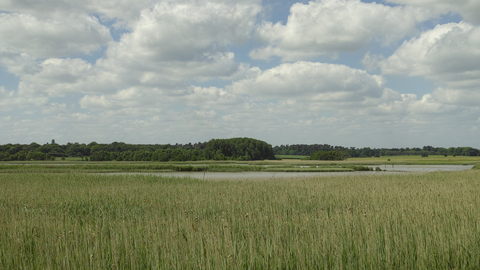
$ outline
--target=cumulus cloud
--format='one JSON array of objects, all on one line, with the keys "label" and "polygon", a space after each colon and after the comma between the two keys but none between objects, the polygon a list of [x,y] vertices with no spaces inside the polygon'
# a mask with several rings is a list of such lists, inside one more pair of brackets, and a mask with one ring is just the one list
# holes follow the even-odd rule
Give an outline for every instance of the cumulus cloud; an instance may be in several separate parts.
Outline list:
[{"label": "cumulus cloud", "polygon": [[[286,24],[265,22],[258,23],[262,9],[261,0],[181,0],[177,1],[157,0],[92,0],[78,1],[56,0],[4,0],[0,5],[0,62],[11,75],[19,79],[18,88],[11,91],[14,81],[0,87],[0,126],[9,132],[0,133],[0,141],[9,141],[13,137],[27,141],[50,141],[52,137],[59,141],[101,142],[124,141],[135,143],[170,143],[208,140],[212,138],[247,136],[265,140],[272,144],[289,143],[325,143],[358,146],[397,146],[409,139],[434,144],[437,135],[447,130],[454,136],[442,140],[478,138],[468,133],[468,128],[478,127],[479,103],[479,35],[477,27],[467,22],[442,25],[419,35],[416,25],[441,13],[437,8],[422,3],[394,7],[355,0],[320,0],[292,6]],[[389,88],[385,77],[343,65],[298,61],[322,55],[334,56],[342,52],[363,51],[363,47],[372,52],[365,56],[363,63],[369,71],[379,67],[383,73],[404,76],[425,76],[440,86],[435,91],[419,96],[414,93],[401,93]],[[252,58],[265,59],[277,56],[287,63],[263,69],[242,62],[248,49]],[[378,54],[378,46],[394,46],[406,37],[416,37],[403,43],[394,54],[386,58]],[[121,37],[113,41],[109,32],[117,27],[124,28]],[[100,57],[96,54],[87,61],[86,55],[97,51],[105,47]],[[457,9],[467,19],[467,10]],[[351,60],[339,59],[341,63],[352,64]],[[253,34],[260,43],[251,42]]]},{"label": "cumulus cloud", "polygon": [[464,22],[438,25],[433,29],[425,32],[418,37],[405,42],[396,50],[394,54],[383,61],[381,65],[383,72],[387,74],[398,74],[414,76],[436,76],[443,77],[447,74],[456,73],[461,73],[475,69],[480,69],[480,51],[478,46],[480,39],[480,28]]},{"label": "cumulus cloud", "polygon": [[14,91],[7,91],[4,87],[0,86],[0,111],[12,111],[12,110],[24,108],[32,106],[32,107],[43,106],[48,104],[48,98],[44,97],[31,96],[27,95],[21,95]]},{"label": "cumulus cloud", "polygon": [[459,14],[466,20],[472,23],[480,24],[480,17],[477,15],[480,14],[480,2],[477,0],[464,0],[460,1],[442,0],[424,0],[420,1],[416,0],[386,0],[387,2],[406,5],[416,6],[428,8],[436,11],[440,13],[446,14],[450,12],[454,12]]},{"label": "cumulus cloud", "polygon": [[271,69],[265,71],[255,77],[242,80],[235,82],[226,89],[241,94],[248,94],[257,97],[306,99],[317,102],[347,102],[362,101],[367,97],[380,97],[385,87],[385,82],[383,78],[379,76],[367,74],[365,71],[351,68],[343,65],[329,64],[302,61],[293,63],[285,63]]},{"label": "cumulus cloud", "polygon": [[[93,110],[103,110],[107,109],[114,110],[125,108],[156,108],[171,105],[176,100],[170,95],[172,95],[171,91],[166,91],[158,88],[138,87],[132,87],[120,90],[114,93],[105,95],[86,95],[80,99],[79,103],[81,108]],[[180,90],[181,94],[186,90]]]},{"label": "cumulus cloud", "polygon": [[119,46],[129,50],[118,49],[108,53],[123,53],[122,57],[128,57],[132,55],[143,58],[142,60],[159,61],[190,61],[204,57],[208,60],[208,56],[218,51],[226,51],[227,45],[243,43],[248,39],[253,28],[256,14],[260,11],[260,7],[255,5],[228,5],[216,3],[208,3],[204,5],[162,3],[142,12],[140,20],[136,23],[132,33],[123,37]]},{"label": "cumulus cloud", "polygon": [[[232,3],[219,1],[206,3],[198,2],[179,3],[165,2],[160,2],[153,6],[142,11],[138,20],[132,24],[131,32],[123,35],[119,42],[110,43],[103,59],[99,59],[94,68],[95,74],[90,81],[99,81],[99,85],[107,85],[102,89],[98,89],[95,83],[91,83],[98,91],[109,94],[120,89],[148,87],[154,89],[169,89],[174,93],[189,86],[192,80],[203,82],[213,79],[220,79],[227,80],[243,78],[252,72],[248,64],[236,62],[234,53],[229,51],[229,46],[233,44],[240,45],[248,40],[254,27],[256,16],[261,10],[261,6],[250,3]],[[109,78],[108,83],[104,83],[105,78]]]},{"label": "cumulus cloud", "polygon": [[[53,19],[38,19],[32,15],[11,13],[0,14],[8,27],[0,28],[0,35],[4,34],[5,38],[0,40],[0,60],[10,73],[20,77],[19,92],[30,93],[43,93],[51,97],[77,93],[111,95],[121,89],[170,89],[173,94],[188,87],[193,79],[201,82],[219,78],[226,80],[242,79],[259,68],[250,68],[248,64],[235,62],[235,56],[228,48],[231,44],[241,45],[249,39],[258,13],[262,10],[256,1],[237,2],[233,1],[181,1],[176,3],[160,2],[143,10],[136,21],[131,21],[131,32],[123,35],[119,42],[111,42],[108,30],[93,17],[84,14],[72,17],[72,23],[67,23]],[[81,53],[88,53],[106,42],[109,46],[103,58],[98,59],[94,65],[80,59],[63,59],[55,57]],[[105,39],[94,42],[88,35],[92,33],[105,33]],[[88,27],[77,18],[89,20],[92,24]],[[11,39],[6,38],[8,33],[13,35],[14,31],[20,33]],[[44,60],[37,60],[45,57],[54,57]],[[19,27],[14,19],[21,22]]]},{"label": "cumulus cloud", "polygon": [[190,108],[194,108],[200,111],[225,110],[234,109],[245,102],[244,98],[229,92],[224,89],[215,87],[198,87],[193,85],[184,88],[174,89],[167,89],[143,87],[133,87],[120,90],[115,93],[106,95],[86,95],[81,99],[79,103],[82,108],[87,109],[99,110],[108,109],[137,108],[159,108],[157,107],[172,108],[178,106],[182,107],[186,105]]},{"label": "cumulus cloud", "polygon": [[[111,78],[91,64],[81,59],[76,58],[72,59],[50,58],[40,62],[35,61],[30,57],[23,55],[16,55],[18,56],[5,59],[2,62],[8,66],[10,72],[15,74],[21,79],[18,88],[18,92],[23,95],[38,96],[60,97],[69,94],[95,92],[105,86],[103,82],[111,81]],[[100,80],[95,80],[95,76],[105,76]]]},{"label": "cumulus cloud", "polygon": [[28,14],[6,13],[0,13],[0,54],[3,52],[17,52],[20,54],[27,54],[36,58],[62,57],[74,54],[88,54],[97,50],[108,43],[111,39],[109,30],[104,26],[100,24],[96,18],[86,15],[82,15],[62,20],[40,19]]},{"label": "cumulus cloud", "polygon": [[[44,0],[40,1],[34,0],[4,0],[0,2],[0,10],[30,14],[40,17],[62,17],[81,14],[95,14],[99,16],[101,20],[108,21],[117,21],[113,26],[130,28],[132,24],[139,18],[140,14],[145,8],[149,8],[158,3],[167,3],[172,1],[164,0],[84,0],[80,1],[60,0]],[[239,0],[235,1],[231,0],[176,0],[175,3],[190,3],[194,2],[200,4],[212,3],[241,4],[260,4],[261,0]]]},{"label": "cumulus cloud", "polygon": [[139,20],[133,27],[132,32],[124,35],[118,43],[111,45],[105,54],[115,66],[120,65],[138,70],[154,72],[163,74],[171,70],[172,75],[184,73],[184,76],[189,77],[229,76],[237,71],[239,67],[235,62],[233,53],[228,51],[228,46],[232,44],[241,44],[247,41],[254,26],[256,15],[260,10],[260,6],[243,4],[229,5],[221,3],[193,4],[176,4],[170,3],[160,3],[149,9],[143,11]]},{"label": "cumulus cloud", "polygon": [[435,99],[445,104],[458,104],[468,106],[478,107],[480,104],[480,89],[455,89],[439,87],[433,91],[432,95]]},{"label": "cumulus cloud", "polygon": [[89,75],[89,73],[92,68],[91,64],[83,60],[77,58],[75,59],[67,59],[51,58],[44,61],[39,64],[39,71],[32,75],[25,75],[24,78],[32,83],[43,85],[50,85],[58,83],[62,83],[69,84],[75,83],[78,79]]},{"label": "cumulus cloud", "polygon": [[86,95],[78,102],[81,106],[81,108],[96,109],[107,109],[111,107],[111,103],[106,99],[104,95],[100,96],[94,96]]},{"label": "cumulus cloud", "polygon": [[377,41],[386,46],[396,42],[407,35],[415,33],[417,23],[431,18],[430,12],[425,9],[406,7],[391,7],[374,3],[364,3],[359,0],[319,0],[315,2],[311,1],[307,4],[296,3],[290,8],[290,15],[286,24],[263,22],[256,30],[256,38],[267,45],[265,47],[251,51],[250,56],[255,59],[268,59],[273,56],[279,56],[284,61],[292,61],[302,59],[306,59],[325,54],[334,56],[340,52],[349,52],[356,51],[373,41]]},{"label": "cumulus cloud", "polygon": [[460,96],[470,96],[470,100],[476,100],[477,104],[480,103],[479,95],[471,94],[480,91],[480,50],[478,46],[480,43],[480,28],[472,25],[466,22],[437,25],[434,29],[424,32],[419,37],[404,42],[395,52],[395,53],[386,59],[379,61],[379,66],[384,74],[389,74],[413,76],[423,76],[433,81],[442,87],[433,94],[436,98],[447,102],[447,97],[451,98],[450,102],[456,101],[458,102],[463,101],[464,105],[468,100]]}]

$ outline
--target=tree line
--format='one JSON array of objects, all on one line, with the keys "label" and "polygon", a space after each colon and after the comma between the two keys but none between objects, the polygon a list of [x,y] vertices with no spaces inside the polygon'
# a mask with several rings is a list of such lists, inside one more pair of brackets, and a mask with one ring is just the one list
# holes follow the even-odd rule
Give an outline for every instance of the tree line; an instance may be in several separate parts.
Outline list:
[{"label": "tree line", "polygon": [[115,142],[107,144],[101,144],[94,142],[88,144],[68,143],[63,145],[52,142],[41,145],[34,142],[30,144],[10,144],[0,145],[0,161],[52,160],[67,157],[79,157],[85,160],[100,161],[184,161],[207,160],[252,160],[275,159],[275,155],[297,155],[310,156],[316,152],[321,151],[327,152],[332,151],[342,152],[342,157],[359,157],[413,155],[480,156],[480,150],[470,147],[453,147],[447,148],[427,146],[420,148],[373,148],[366,147],[362,148],[335,146],[324,144],[305,144],[283,145],[273,147],[266,142],[250,138],[233,138],[231,139],[213,139],[207,142],[203,142],[183,144],[128,144],[121,142]]},{"label": "tree line", "polygon": [[361,148],[337,146],[333,146],[326,144],[313,144],[309,145],[305,144],[296,144],[292,145],[287,145],[275,146],[273,149],[275,155],[297,155],[310,156],[318,151],[338,151],[347,153],[349,157],[368,157],[391,156],[414,155],[424,155],[463,156],[480,156],[480,150],[470,147],[452,147],[448,148],[428,146],[421,148],[373,148],[367,147]]},{"label": "tree line", "polygon": [[231,139],[213,139],[208,142],[200,142],[193,144],[151,144],[147,145],[137,144],[128,144],[121,142],[115,142],[108,144],[100,144],[93,142],[89,144],[71,143],[64,145],[57,144],[53,139],[52,142],[41,145],[37,143],[32,143],[28,145],[16,144],[12,144],[0,145],[0,161],[50,160],[55,160],[56,158],[75,157],[80,157],[85,160],[98,161],[177,161],[216,160],[254,160],[275,159],[271,145],[263,141],[249,138],[233,138]]},{"label": "tree line", "polygon": [[312,154],[310,157],[304,158],[304,160],[322,160],[339,161],[346,160],[349,156],[347,152],[334,150],[328,151],[324,151],[320,150]]}]

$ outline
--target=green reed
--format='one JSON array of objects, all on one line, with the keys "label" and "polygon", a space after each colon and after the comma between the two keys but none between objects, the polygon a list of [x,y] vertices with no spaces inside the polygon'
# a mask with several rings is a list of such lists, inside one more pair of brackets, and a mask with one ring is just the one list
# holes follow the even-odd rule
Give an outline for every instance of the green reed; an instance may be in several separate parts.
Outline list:
[{"label": "green reed", "polygon": [[121,175],[112,176],[71,173],[60,174],[20,173],[0,174],[0,269],[245,269],[479,269],[480,239],[480,190],[479,171],[473,171],[420,174],[345,176],[322,178],[294,178],[286,180],[209,182],[185,178],[169,178],[140,175],[135,176]]}]

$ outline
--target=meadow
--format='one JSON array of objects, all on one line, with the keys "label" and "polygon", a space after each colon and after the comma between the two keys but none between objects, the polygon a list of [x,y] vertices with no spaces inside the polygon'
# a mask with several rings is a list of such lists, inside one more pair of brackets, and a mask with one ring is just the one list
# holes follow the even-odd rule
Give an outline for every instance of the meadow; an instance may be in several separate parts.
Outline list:
[{"label": "meadow", "polygon": [[480,170],[415,174],[360,175],[257,181],[204,181],[186,178],[171,178],[142,175],[118,175],[110,176],[66,170],[49,172],[24,171],[0,173],[0,269],[279,269],[480,269],[480,181]]}]

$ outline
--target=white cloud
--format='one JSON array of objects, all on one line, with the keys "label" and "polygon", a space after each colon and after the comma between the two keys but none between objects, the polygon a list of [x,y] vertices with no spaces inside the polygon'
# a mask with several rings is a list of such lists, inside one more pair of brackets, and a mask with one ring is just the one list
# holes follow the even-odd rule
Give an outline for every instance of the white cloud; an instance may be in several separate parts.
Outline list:
[{"label": "white cloud", "polygon": [[27,107],[43,106],[48,104],[48,98],[44,97],[31,96],[27,95],[19,95],[18,92],[12,91],[7,91],[4,87],[0,86],[0,111],[10,111]]},{"label": "white cloud", "polygon": [[32,0],[3,0],[0,4],[0,10],[35,15],[33,16],[44,18],[59,18],[73,16],[86,13],[91,14],[97,14],[104,20],[109,20],[118,19],[120,24],[127,26],[129,22],[138,18],[140,11],[158,1],[155,0],[138,0],[134,1],[128,0],[85,0],[79,1],[57,0],[44,0],[40,1]]},{"label": "white cloud", "polygon": [[[241,44],[249,39],[257,14],[261,9],[259,5],[253,4],[235,4],[210,2],[206,3],[160,3],[142,11],[138,21],[132,24],[131,32],[123,35],[120,41],[110,43],[104,58],[98,60],[94,66],[84,73],[89,75],[68,86],[62,85],[51,89],[91,94],[88,100],[82,100],[83,106],[87,106],[95,94],[104,94],[109,100],[118,98],[113,95],[120,89],[129,89],[145,96],[177,95],[189,87],[191,80],[203,82],[213,79],[221,79],[225,80],[240,79],[258,72],[258,68],[250,68],[248,64],[236,63],[234,54],[227,48],[232,44]],[[145,98],[144,102],[152,102]]]},{"label": "white cloud", "polygon": [[422,33],[420,37],[405,41],[396,51],[393,55],[381,63],[382,71],[387,74],[397,74],[415,76],[443,76],[450,73],[458,73],[480,68],[480,50],[478,46],[480,39],[480,28],[464,22],[438,25],[433,29]]},{"label": "white cloud", "polygon": [[115,109],[116,110],[124,108],[174,108],[178,106],[182,107],[186,105],[190,108],[194,108],[200,111],[225,110],[235,109],[246,101],[241,96],[230,93],[221,88],[211,87],[206,88],[193,86],[189,86],[185,88],[173,89],[166,89],[143,87],[133,87],[121,90],[109,95],[85,95],[79,102],[81,108],[93,110]]},{"label": "white cloud", "polygon": [[176,90],[145,87],[130,87],[130,88],[119,90],[114,93],[105,95],[86,95],[80,99],[79,103],[82,108],[92,110],[120,110],[123,108],[139,109],[148,108],[156,108],[165,106],[169,106],[180,103],[179,99],[188,94],[188,89],[180,89]]},{"label": "white cloud", "polygon": [[[130,28],[132,24],[138,19],[142,10],[149,8],[158,3],[169,3],[169,0],[84,0],[80,1],[60,0],[2,0],[0,3],[0,10],[34,15],[38,17],[66,17],[81,14],[95,14],[99,16],[101,20],[108,21],[116,20],[115,26],[122,28]],[[260,4],[260,0],[204,0],[176,0],[175,3],[196,3],[200,5],[204,5],[208,3],[222,3],[234,5],[237,4]]]},{"label": "white cloud", "polygon": [[24,53],[37,58],[62,57],[74,54],[87,54],[99,50],[102,46],[107,44],[111,39],[109,30],[105,26],[101,25],[95,17],[85,15],[81,15],[61,20],[49,19],[39,19],[31,15],[12,13],[0,13],[0,53],[5,52],[13,52]]},{"label": "white cloud", "polygon": [[35,58],[31,56],[24,53],[19,53],[11,49],[7,50],[5,49],[2,51],[0,51],[0,63],[7,68],[9,72],[17,76],[20,76],[24,74],[32,74],[38,72],[38,65]]},{"label": "white cloud", "polygon": [[[205,81],[217,78],[227,80],[244,78],[251,72],[249,65],[236,62],[234,54],[227,47],[233,44],[240,45],[249,39],[258,13],[262,10],[257,1],[202,1],[158,2],[154,5],[143,3],[143,11],[139,12],[138,18],[129,22],[131,32],[123,35],[119,42],[111,42],[109,30],[98,22],[96,18],[79,12],[68,13],[62,16],[60,12],[35,12],[34,6],[39,5],[45,9],[58,3],[58,10],[75,10],[74,6],[82,5],[83,12],[90,10],[93,2],[77,2],[50,0],[41,4],[26,0],[0,4],[0,8],[26,12],[26,14],[10,13],[0,14],[0,38],[0,61],[9,71],[21,79],[19,92],[38,92],[47,93],[50,97],[61,96],[67,93],[80,93],[89,94],[102,93],[111,94],[118,90],[133,87],[149,87],[167,89],[187,88],[190,80]],[[83,53],[89,53],[108,43],[108,48],[104,56],[94,66],[80,59],[60,59],[55,57]],[[98,5],[111,5],[113,1],[99,1]],[[40,63],[37,58],[48,58]],[[129,1],[121,1],[120,6]]]},{"label": "white cloud", "polygon": [[85,61],[77,58],[75,59],[67,59],[51,58],[47,59],[39,64],[39,71],[33,75],[27,74],[21,77],[32,83],[43,85],[43,84],[48,85],[59,83],[71,84],[76,82],[80,78],[88,76],[92,69],[92,65]]},{"label": "white cloud", "polygon": [[480,13],[480,2],[477,0],[463,0],[459,1],[445,0],[391,0],[386,0],[387,2],[407,5],[423,7],[431,9],[444,14],[451,12],[459,13],[461,16],[470,22],[480,24],[480,17],[478,16]]},{"label": "white cloud", "polygon": [[334,56],[341,52],[349,52],[356,51],[373,41],[377,41],[386,46],[396,42],[407,35],[415,33],[417,23],[432,17],[428,10],[409,7],[391,7],[373,3],[364,3],[359,0],[318,0],[315,2],[311,1],[307,4],[296,3],[291,7],[290,15],[286,24],[265,22],[257,28],[256,35],[257,39],[267,44],[264,48],[253,50],[249,55],[255,59],[268,59],[273,56],[280,56],[283,61],[292,61],[302,59],[306,59],[325,54]]},{"label": "white cloud", "polygon": [[225,110],[234,109],[245,102],[244,98],[240,96],[225,90],[225,89],[214,87],[207,87],[209,88],[191,86],[188,90],[188,94],[184,98],[186,104],[191,107],[198,107],[204,110],[213,109],[211,108]]},{"label": "white cloud", "polygon": [[[442,88],[434,92],[434,98],[448,103],[461,102],[465,104],[475,101],[478,105],[480,101],[475,93],[480,91],[480,49],[478,45],[480,42],[480,28],[464,22],[440,25],[437,25],[434,29],[424,32],[418,37],[405,42],[397,49],[395,53],[386,59],[379,61],[379,65],[384,74],[390,74],[412,76],[423,76],[433,81]],[[470,102],[465,98],[460,97],[470,95]]]},{"label": "white cloud", "polygon": [[68,111],[67,105],[64,103],[58,104],[60,103],[52,103],[47,105],[42,109],[42,113],[47,114],[56,114],[67,113]]},{"label": "white cloud", "polygon": [[78,102],[81,106],[81,108],[96,109],[107,109],[111,107],[111,103],[106,99],[104,95],[100,96],[92,96],[86,95]]},{"label": "white cloud", "polygon": [[150,61],[186,61],[199,60],[219,51],[224,52],[229,44],[240,44],[247,41],[253,28],[256,14],[260,11],[260,7],[256,5],[228,5],[216,3],[208,3],[204,5],[162,3],[156,5],[151,9],[144,10],[139,21],[135,25],[132,33],[124,36],[118,46],[129,48],[125,50],[114,50],[113,54],[121,52],[127,58],[131,55]]},{"label": "white cloud", "polygon": [[95,92],[99,89],[105,88],[105,92],[109,90],[108,84],[112,82],[112,78],[105,72],[85,61],[77,58],[71,59],[50,58],[40,62],[35,61],[31,57],[23,55],[18,55],[7,58],[4,58],[2,62],[8,67],[10,72],[16,75],[21,79],[18,88],[18,92],[23,95],[38,96],[60,97],[70,93],[86,93]]},{"label": "white cloud", "polygon": [[292,98],[317,102],[355,102],[362,101],[368,97],[380,97],[385,88],[385,82],[382,77],[368,74],[364,70],[353,69],[344,65],[328,64],[301,61],[293,63],[285,63],[281,65],[263,72],[256,77],[242,80],[235,82],[227,89],[239,94],[248,94],[254,97],[279,98]]},{"label": "white cloud", "polygon": [[460,104],[465,106],[469,106],[480,107],[480,89],[452,89],[439,87],[433,91],[432,96],[440,102],[447,104]]},{"label": "white cloud", "polygon": [[[0,6],[0,63],[19,80],[18,88],[13,91],[15,80],[0,85],[0,126],[9,132],[0,133],[0,141],[9,142],[13,137],[26,142],[33,141],[46,142],[54,138],[61,143],[71,141],[90,142],[126,141],[133,143],[173,143],[242,136],[259,138],[273,144],[288,143],[325,143],[355,146],[381,146],[392,147],[409,144],[444,142],[478,143],[476,133],[469,131],[478,128],[480,61],[478,28],[470,23],[447,24],[419,34],[416,25],[443,12],[426,2],[442,3],[448,6],[446,1],[428,1],[395,7],[355,0],[321,0],[292,5],[290,17],[285,25],[266,22],[258,24],[262,9],[260,0],[181,0],[177,1],[159,0],[84,0],[3,0]],[[356,52],[370,50],[363,62],[368,71],[380,67],[383,73],[404,76],[423,76],[434,81],[438,88],[430,94],[400,93],[390,88],[384,77],[344,65],[296,61],[321,55],[344,56],[341,52]],[[293,61],[264,69],[239,61],[252,46],[251,56],[262,59],[278,56],[284,61]],[[378,46],[392,46],[382,51],[388,51],[408,36],[417,37],[403,43],[391,57],[385,58],[379,54]],[[467,1],[450,2],[450,9],[468,18]],[[96,52],[105,45],[107,50],[95,63],[87,59],[85,54]],[[120,40],[112,41],[109,31],[116,33],[115,27],[124,28]],[[339,63],[352,64],[354,60],[340,58]],[[262,44],[252,42],[252,33]]]},{"label": "white cloud", "polygon": [[111,45],[106,52],[107,59],[101,63],[106,69],[118,70],[120,66],[127,73],[133,73],[140,78],[140,83],[155,84],[163,81],[178,80],[191,77],[201,80],[217,77],[229,78],[245,68],[235,62],[234,54],[228,51],[228,46],[232,44],[242,44],[248,40],[253,29],[257,14],[260,10],[260,6],[243,4],[229,5],[221,3],[193,4],[176,4],[170,3],[158,3],[153,7],[142,12],[139,21],[133,25],[132,32],[122,36],[120,42]]}]

